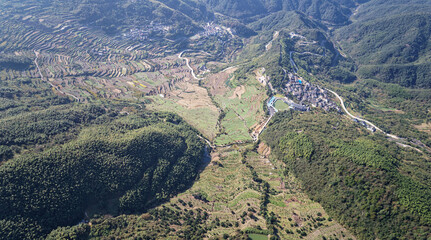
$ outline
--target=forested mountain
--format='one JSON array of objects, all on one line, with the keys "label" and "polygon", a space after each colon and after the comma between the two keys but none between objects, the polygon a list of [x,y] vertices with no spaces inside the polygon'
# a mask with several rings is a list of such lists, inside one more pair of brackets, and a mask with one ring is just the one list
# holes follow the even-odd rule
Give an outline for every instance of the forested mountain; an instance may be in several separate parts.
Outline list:
[{"label": "forested mountain", "polygon": [[359,239],[425,239],[429,236],[431,220],[431,190],[428,177],[424,177],[423,173],[430,170],[428,160],[413,150],[401,150],[394,144],[381,137],[364,135],[357,131],[351,123],[337,118],[330,114],[324,114],[318,118],[310,114],[298,114],[290,112],[284,112],[276,117],[263,137],[273,148],[275,155],[287,164],[287,171],[299,177],[312,198],[318,201],[344,224],[350,227]]},{"label": "forested mountain", "polygon": [[[86,209],[91,206],[110,206],[107,211],[111,214],[128,213],[142,211],[184,189],[194,180],[203,155],[203,145],[196,135],[197,133],[176,116],[171,114],[148,114],[129,116],[115,116],[115,112],[106,113],[103,109],[94,106],[92,111],[96,118],[90,126],[83,128],[74,139],[72,132],[68,134],[72,139],[63,144],[57,142],[55,146],[39,152],[31,152],[8,161],[0,166],[0,193],[2,197],[0,215],[0,239],[39,239],[56,227],[76,224],[84,218]],[[1,146],[21,146],[36,142],[42,144],[45,140],[40,136],[49,137],[60,134],[65,137],[69,127],[78,124],[83,120],[88,122],[88,108],[79,108],[72,110],[63,110],[65,115],[60,115],[54,111],[45,113],[32,113],[26,118],[39,119],[39,122],[33,123],[23,131],[3,125]],[[20,124],[27,125],[26,121],[20,121]],[[99,114],[93,111],[97,109]]]},{"label": "forested mountain", "polygon": [[354,23],[338,30],[336,36],[343,47],[360,66],[358,73],[364,78],[376,78],[385,82],[396,83],[406,87],[431,88],[430,75],[430,71],[431,67],[429,61],[431,54],[430,42],[431,30],[431,3],[427,1],[374,1],[360,6],[357,13],[354,17]]},{"label": "forested mountain", "polygon": [[351,10],[358,2],[354,0],[334,0],[322,1],[314,0],[310,1],[292,0],[241,0],[237,1],[219,0],[212,0],[204,1],[200,1],[206,3],[217,12],[233,17],[243,19],[253,19],[255,20],[265,15],[279,11],[291,11],[295,10],[300,11],[317,20],[325,21],[334,24],[344,24],[348,22],[349,15],[351,14]]},{"label": "forested mountain", "polygon": [[75,225],[84,219],[88,208],[95,209],[95,212],[113,214],[141,212],[165,200],[188,187],[196,178],[198,170],[202,163],[204,146],[198,137],[199,133],[178,116],[170,113],[156,113],[145,110],[142,105],[126,102],[112,102],[74,103],[66,97],[55,95],[52,89],[43,83],[29,79],[13,79],[0,82],[0,223],[0,239],[42,239],[54,229],[60,226]]},{"label": "forested mountain", "polygon": [[419,14],[424,13],[429,13],[431,10],[431,5],[429,1],[425,0],[372,0],[370,1],[364,1],[365,3],[360,5],[351,17],[353,21],[366,21],[381,18],[397,15],[400,15],[410,13],[415,13]]}]

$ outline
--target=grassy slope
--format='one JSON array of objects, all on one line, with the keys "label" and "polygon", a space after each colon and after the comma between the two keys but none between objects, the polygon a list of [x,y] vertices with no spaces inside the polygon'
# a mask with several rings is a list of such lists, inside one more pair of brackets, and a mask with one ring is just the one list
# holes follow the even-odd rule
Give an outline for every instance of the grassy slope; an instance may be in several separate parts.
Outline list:
[{"label": "grassy slope", "polygon": [[226,116],[222,120],[222,126],[225,133],[221,135],[216,139],[216,143],[221,144],[238,141],[247,141],[251,140],[249,130],[256,124],[260,122],[263,117],[262,103],[266,98],[263,87],[258,84],[257,80],[253,79],[249,79],[246,84],[242,85],[246,91],[240,97],[234,95],[235,89],[232,89],[223,95],[216,95],[215,99],[221,107],[226,112]]},{"label": "grassy slope", "polygon": [[203,134],[209,139],[213,139],[217,132],[217,121],[219,114],[211,109],[203,107],[199,108],[191,109],[184,106],[178,104],[174,101],[169,99],[162,98],[158,96],[149,97],[153,102],[147,106],[150,109],[159,111],[174,112],[182,117],[190,124],[198,130]]}]

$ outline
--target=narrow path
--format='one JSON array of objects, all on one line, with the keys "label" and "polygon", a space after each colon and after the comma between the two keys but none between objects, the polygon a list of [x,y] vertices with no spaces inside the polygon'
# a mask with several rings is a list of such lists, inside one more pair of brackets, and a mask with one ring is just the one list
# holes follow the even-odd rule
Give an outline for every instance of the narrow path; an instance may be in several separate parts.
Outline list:
[{"label": "narrow path", "polygon": [[[80,102],[80,99],[77,97],[69,93],[64,92],[60,90],[57,86],[53,84],[47,79],[46,80],[54,89],[62,94],[69,96],[73,98],[79,102]],[[35,49],[34,51],[36,58],[35,57],[34,62],[38,70],[38,72],[42,80],[44,80],[44,77],[39,66],[38,62],[37,62],[39,54]]]},{"label": "narrow path", "polygon": [[[238,113],[233,109],[231,109],[243,123],[245,128],[248,130],[250,130],[247,125],[246,120]],[[250,132],[249,135],[253,138],[252,134]]]},{"label": "narrow path", "polygon": [[273,41],[278,38],[279,34],[279,31],[275,31],[270,42],[268,42],[265,46],[266,51],[270,50],[270,49],[272,46]]},{"label": "narrow path", "polygon": [[282,81],[283,83],[285,81],[287,74],[287,70],[283,68],[282,69],[284,72],[284,77]]},{"label": "narrow path", "polygon": [[266,121],[264,125],[261,129],[257,135],[256,140],[257,141],[260,135],[266,127],[267,125],[270,121],[274,115],[271,115],[267,121]]},{"label": "narrow path", "polygon": [[289,56],[290,54],[290,62],[293,68],[295,74],[296,73],[297,73],[299,69],[298,68],[292,57],[292,54],[296,51],[290,51]]},{"label": "narrow path", "polygon": [[197,135],[200,139],[204,140],[212,149],[216,147],[216,146],[212,144],[209,140],[199,135]]}]

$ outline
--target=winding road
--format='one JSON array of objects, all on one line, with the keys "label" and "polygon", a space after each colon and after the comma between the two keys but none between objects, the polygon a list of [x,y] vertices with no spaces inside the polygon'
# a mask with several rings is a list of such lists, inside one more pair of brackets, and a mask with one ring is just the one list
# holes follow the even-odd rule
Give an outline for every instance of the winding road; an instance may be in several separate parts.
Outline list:
[{"label": "winding road", "polygon": [[[390,134],[385,133],[385,132],[372,123],[367,120],[357,117],[353,115],[349,112],[345,106],[343,99],[335,92],[331,90],[327,89],[325,89],[335,95],[340,101],[343,109],[350,118],[360,120],[358,121],[362,121],[375,128],[376,130],[381,132],[389,136]],[[393,135],[390,136],[398,139],[400,138]]]},{"label": "winding road", "polygon": [[181,52],[178,56],[178,58],[182,60],[186,60],[186,64],[187,66],[190,70],[192,75],[195,80],[203,80],[203,78],[198,78],[195,73],[193,68],[190,65],[190,60],[188,58],[182,57],[183,54],[188,51],[192,51],[190,50],[185,50]]},{"label": "winding road", "polygon": [[[325,89],[335,95],[339,100],[344,111],[350,118],[359,120],[360,121],[364,122],[368,125],[375,128],[378,131],[386,135],[386,136],[395,140],[405,140],[395,135],[391,134],[385,132],[374,124],[369,121],[365,119],[360,118],[353,115],[349,112],[345,106],[343,99],[335,92],[329,89]],[[293,51],[291,51],[290,54],[290,62],[293,68],[295,73],[297,73],[298,69],[298,68],[292,56],[293,53],[303,54],[307,54],[318,55],[310,52],[305,52],[301,53]]]},{"label": "winding road", "polygon": [[362,121],[373,127],[378,131],[382,133],[389,138],[393,139],[396,143],[398,145],[402,147],[412,148],[413,149],[417,151],[422,153],[423,152],[419,149],[415,147],[411,146],[412,145],[420,147],[424,147],[428,152],[431,152],[431,149],[425,145],[425,146],[421,142],[422,146],[417,143],[415,143],[404,138],[401,138],[395,135],[391,134],[385,132],[369,121],[358,117],[356,117],[349,112],[348,111],[345,106],[344,103],[343,99],[335,92],[331,90],[327,89],[325,89],[335,95],[340,101],[343,109],[348,116],[353,119],[358,119],[356,120]]}]

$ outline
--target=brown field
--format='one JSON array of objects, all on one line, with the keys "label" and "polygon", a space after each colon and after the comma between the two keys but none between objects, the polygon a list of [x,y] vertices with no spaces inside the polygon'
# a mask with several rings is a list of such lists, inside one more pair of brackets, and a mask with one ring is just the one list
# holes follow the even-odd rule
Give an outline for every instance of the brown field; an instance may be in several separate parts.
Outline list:
[{"label": "brown field", "polygon": [[208,95],[206,89],[190,83],[185,82],[177,84],[177,89],[170,92],[168,96],[174,99],[179,99],[177,103],[189,109],[204,108],[208,108],[213,111],[217,112],[216,106],[212,103],[211,99]]},{"label": "brown field", "polygon": [[235,90],[232,96],[230,97],[229,98],[229,99],[233,99],[237,98],[241,99],[242,95],[246,92],[245,86],[243,85],[239,86],[235,89]]},{"label": "brown field", "polygon": [[236,68],[230,68],[228,70],[213,74],[209,76],[206,85],[207,85],[209,90],[212,95],[224,95],[229,89],[226,85],[226,83],[229,77],[230,76],[238,69]]}]

